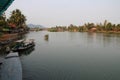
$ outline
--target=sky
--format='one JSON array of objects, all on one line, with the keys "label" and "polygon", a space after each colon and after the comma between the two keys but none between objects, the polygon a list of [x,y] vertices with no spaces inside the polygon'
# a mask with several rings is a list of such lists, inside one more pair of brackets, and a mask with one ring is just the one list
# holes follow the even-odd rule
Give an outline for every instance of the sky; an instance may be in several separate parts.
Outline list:
[{"label": "sky", "polygon": [[8,9],[7,8],[6,14],[8,18],[10,16],[10,12],[16,9],[20,9],[25,16],[26,16],[27,20],[27,24],[31,23],[34,24],[38,24],[42,25],[46,27],[54,27],[58,25],[61,26],[67,26],[71,24],[78,25],[83,25],[85,23],[89,22],[98,23],[102,22],[102,23],[106,20],[107,20],[115,24],[120,24],[120,0],[15,0],[12,4]]}]

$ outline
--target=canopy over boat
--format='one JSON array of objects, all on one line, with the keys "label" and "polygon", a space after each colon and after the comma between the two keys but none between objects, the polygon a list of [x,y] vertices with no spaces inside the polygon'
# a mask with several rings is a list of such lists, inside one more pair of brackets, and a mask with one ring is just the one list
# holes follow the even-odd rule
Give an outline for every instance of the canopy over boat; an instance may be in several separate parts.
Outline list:
[{"label": "canopy over boat", "polygon": [[19,40],[17,40],[16,43],[20,43],[26,41],[23,39]]},{"label": "canopy over boat", "polygon": [[16,44],[12,49],[13,52],[21,52],[34,47],[35,45],[34,39],[30,39],[26,40],[23,39],[21,40],[16,41]]},{"label": "canopy over boat", "polygon": [[14,0],[0,0],[0,16],[6,9],[7,11],[7,9],[11,4]]}]

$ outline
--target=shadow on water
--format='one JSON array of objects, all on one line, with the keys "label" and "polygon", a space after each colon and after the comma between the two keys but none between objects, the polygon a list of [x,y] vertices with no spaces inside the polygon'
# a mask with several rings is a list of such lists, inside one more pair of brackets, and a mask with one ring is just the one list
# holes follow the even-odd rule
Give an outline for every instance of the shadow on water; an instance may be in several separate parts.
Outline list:
[{"label": "shadow on water", "polygon": [[24,51],[19,52],[19,56],[26,56],[31,54],[35,49],[33,46],[32,48],[30,48]]},{"label": "shadow on water", "polygon": [[48,42],[49,40],[49,35],[47,33],[44,37],[44,40]]}]

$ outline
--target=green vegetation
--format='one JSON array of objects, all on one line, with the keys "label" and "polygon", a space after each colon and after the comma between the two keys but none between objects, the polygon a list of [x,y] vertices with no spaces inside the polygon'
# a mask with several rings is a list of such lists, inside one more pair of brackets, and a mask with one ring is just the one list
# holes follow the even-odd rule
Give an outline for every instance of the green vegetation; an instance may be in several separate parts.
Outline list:
[{"label": "green vegetation", "polygon": [[5,33],[15,33],[24,32],[28,30],[27,26],[26,25],[26,18],[19,9],[15,9],[17,10],[13,10],[11,13],[10,17],[7,19],[5,14],[4,13],[1,17],[0,15],[0,34]]},{"label": "green vegetation", "polygon": [[48,31],[53,32],[63,32],[67,30],[67,27],[65,26],[55,26],[57,27],[48,28]]},{"label": "green vegetation", "polygon": [[1,32],[4,27],[6,27],[7,23],[6,20],[6,16],[5,18],[4,13],[1,17],[0,15],[0,34],[3,34]]},{"label": "green vegetation", "polygon": [[102,23],[98,24],[90,23],[85,23],[84,25],[80,26],[78,26],[71,24],[68,26],[61,26],[57,27],[59,26],[53,27],[48,29],[48,31],[53,32],[59,32],[64,31],[77,32],[102,32],[115,33],[120,33],[120,24],[112,24],[112,23],[107,21],[106,19],[102,25]]},{"label": "green vegetation", "polygon": [[20,10],[16,9],[17,10],[12,11],[11,17],[7,20],[9,24],[13,24],[17,26],[17,28],[24,28],[25,23],[26,19],[26,17],[22,14]]}]

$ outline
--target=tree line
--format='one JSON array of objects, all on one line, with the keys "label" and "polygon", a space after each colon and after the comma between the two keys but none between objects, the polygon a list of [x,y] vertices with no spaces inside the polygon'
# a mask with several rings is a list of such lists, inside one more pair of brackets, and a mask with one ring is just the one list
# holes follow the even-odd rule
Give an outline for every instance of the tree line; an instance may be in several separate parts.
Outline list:
[{"label": "tree line", "polygon": [[18,9],[14,10],[11,12],[9,19],[8,17],[7,19],[5,13],[3,13],[0,17],[0,33],[4,33],[8,32],[11,33],[15,33],[24,32],[28,30],[26,23],[26,19],[27,20],[25,16],[24,17],[24,13],[23,15],[22,12]]},{"label": "tree line", "polygon": [[58,26],[49,28],[48,31],[53,32],[64,31],[77,32],[120,32],[120,24],[112,24],[112,23],[107,21],[106,19],[104,22],[104,23],[95,24],[93,23],[85,23],[84,25],[80,26],[78,26],[71,24],[68,26]]}]

